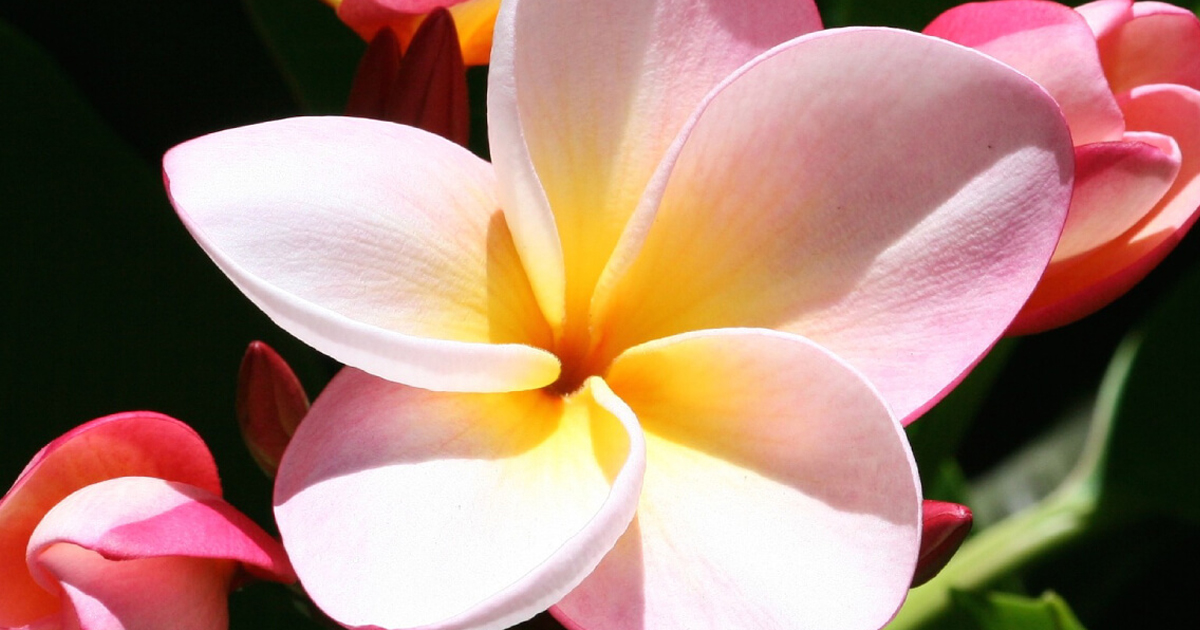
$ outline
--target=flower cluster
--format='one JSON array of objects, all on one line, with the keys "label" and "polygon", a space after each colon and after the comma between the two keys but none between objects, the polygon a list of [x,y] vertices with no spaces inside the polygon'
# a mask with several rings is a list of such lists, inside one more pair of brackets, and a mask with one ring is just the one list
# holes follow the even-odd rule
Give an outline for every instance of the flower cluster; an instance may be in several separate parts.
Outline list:
[{"label": "flower cluster", "polygon": [[[824,29],[812,0],[467,0],[332,0],[339,16],[370,43],[346,117],[297,117],[213,133],[174,147],[162,160],[167,193],[187,230],[227,277],[282,328],[345,365],[311,405],[283,360],[262,345],[250,347],[239,379],[238,418],[252,455],[272,477],[280,543],[224,501],[212,459],[198,435],[174,419],[151,413],[118,414],[88,423],[45,447],[0,503],[0,628],[224,628],[226,592],[244,576],[302,584],[305,595],[338,624],[374,628],[504,628],[547,609],[571,630],[666,628],[880,628],[896,614],[910,587],[935,575],[966,535],[972,516],[964,506],[925,500],[905,428],[949,392],[1001,337],[1065,325],[1116,299],[1162,260],[1195,220],[1200,202],[1200,24],[1192,13],[1149,2],[1100,0],[1075,10],[1042,0],[1009,0],[956,7],[920,33],[881,28]],[[490,64],[486,100],[490,163],[467,151],[464,65]]]},{"label": "flower cluster", "polygon": [[1163,3],[1101,0],[1074,9],[1041,0],[1008,0],[959,6],[938,17],[924,32],[978,49],[1006,63],[1040,83],[1058,101],[1071,129],[1075,152],[1075,189],[1067,224],[1047,272],[1013,326],[1014,333],[1036,332],[1069,323],[1102,307],[1128,290],[1166,256],[1196,219],[1200,200],[1200,45],[1200,24],[1193,13]]}]

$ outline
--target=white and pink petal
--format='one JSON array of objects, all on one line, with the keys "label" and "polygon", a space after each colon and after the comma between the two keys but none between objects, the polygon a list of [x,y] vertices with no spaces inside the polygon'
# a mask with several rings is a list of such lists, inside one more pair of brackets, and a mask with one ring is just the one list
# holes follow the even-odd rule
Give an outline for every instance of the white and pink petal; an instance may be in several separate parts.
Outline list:
[{"label": "white and pink petal", "polygon": [[164,172],[170,197],[188,230],[234,283],[283,328],[338,360],[395,381],[438,390],[505,391],[539,387],[556,379],[558,360],[540,348],[549,344],[549,330],[538,309],[495,196],[495,179],[491,167],[462,148],[423,131],[380,121],[332,117],[287,119],[215,133],[177,146],[164,157]]},{"label": "white and pink petal", "polygon": [[569,400],[540,391],[499,394],[436,393],[395,384],[346,368],[329,384],[297,431],[281,464],[276,486],[276,516],[294,566],[313,601],[341,624],[390,628],[504,628],[544,610],[567,593],[591,571],[627,527],[635,512],[645,461],[643,437],[630,411],[596,378]]},{"label": "white and pink petal", "polygon": [[73,615],[83,629],[170,627],[219,630],[225,629],[228,590],[239,564],[258,576],[288,583],[295,580],[282,546],[220,497],[195,486],[151,477],[132,476],[110,479],[81,488],[61,501],[46,514],[28,540],[27,562],[34,577],[48,593],[63,593],[63,625],[70,628]]},{"label": "white and pink petal", "polygon": [[0,627],[18,627],[52,613],[59,605],[54,593],[38,585],[30,574],[26,560],[28,541],[42,519],[54,506],[77,490],[113,477],[143,475],[189,484],[215,494],[221,492],[216,466],[204,442],[191,428],[175,419],[152,412],[126,412],[97,419],[80,426],[51,442],[35,456],[0,502]]},{"label": "white and pink petal", "polygon": [[922,32],[979,50],[1015,68],[1045,88],[1058,103],[1068,121],[1075,145],[1120,140],[1124,122],[1105,75],[1094,35],[1083,16],[1064,5],[1038,0],[1006,0],[997,2],[981,2],[956,6],[937,17]]},{"label": "white and pink petal", "polygon": [[741,627],[879,628],[895,613],[908,591],[917,557],[921,520],[919,479],[902,428],[874,389],[851,367],[811,341],[781,332],[741,329],[691,332],[630,349],[615,361],[605,380],[630,405],[647,431],[647,469],[637,520],[595,572],[551,611],[571,629],[640,630],[658,628],[719,629]]},{"label": "white and pink petal", "polygon": [[[737,68],[771,46],[822,27],[812,0],[771,0],[739,5],[669,0],[663,2],[563,0],[552,2],[504,2],[497,21],[489,84],[489,130],[493,157],[501,185],[500,195],[523,260],[530,269],[537,296],[552,322],[560,323],[568,310],[585,318],[590,293],[639,198],[666,150],[703,95]],[[564,54],[563,42],[570,42],[569,54]]]},{"label": "white and pink petal", "polygon": [[899,417],[910,419],[937,400],[999,337],[1034,287],[1059,239],[1071,193],[1073,152],[1067,127],[1053,100],[1035,83],[982,54],[930,37],[890,30],[857,29],[815,33],[772,50],[722,86],[698,113],[674,164],[664,164],[665,186],[647,191],[647,211],[629,233],[645,232],[645,240],[626,271],[609,269],[616,280],[597,294],[594,324],[604,332],[598,355],[612,357],[635,344],[691,330],[746,326],[778,329],[808,336],[850,362],[876,385]]}]

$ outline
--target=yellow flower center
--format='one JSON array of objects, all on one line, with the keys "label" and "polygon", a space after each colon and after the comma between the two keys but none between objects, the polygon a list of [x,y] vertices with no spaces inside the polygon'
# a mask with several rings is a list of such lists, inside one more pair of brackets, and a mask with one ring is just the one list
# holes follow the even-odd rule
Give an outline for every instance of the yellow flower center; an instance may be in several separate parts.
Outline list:
[{"label": "yellow flower center", "polygon": [[561,362],[561,371],[557,380],[546,388],[548,392],[565,398],[579,390],[587,379],[592,376],[603,376],[607,371],[610,360],[597,352],[587,325],[572,325],[568,319],[568,325],[551,350]]}]

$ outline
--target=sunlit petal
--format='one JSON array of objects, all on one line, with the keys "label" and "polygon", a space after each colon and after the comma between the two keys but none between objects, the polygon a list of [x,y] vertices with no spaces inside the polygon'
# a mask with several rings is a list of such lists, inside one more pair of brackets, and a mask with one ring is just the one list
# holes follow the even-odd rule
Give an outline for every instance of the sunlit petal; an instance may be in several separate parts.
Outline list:
[{"label": "sunlit petal", "polygon": [[169,628],[183,630],[226,630],[228,626],[227,601],[230,581],[235,565],[231,562],[177,556],[157,557],[115,562],[94,551],[68,544],[51,546],[40,554],[39,564],[54,576],[63,598],[60,628],[78,628],[82,630],[121,630],[137,628]]},{"label": "sunlit petal", "polygon": [[998,338],[1033,288],[1058,241],[1071,191],[1072,152],[1068,131],[1056,105],[1038,86],[985,56],[936,39],[897,31],[861,29],[818,33],[780,47],[728,83],[702,111],[675,164],[641,251],[624,277],[598,299],[596,320],[603,331],[601,356],[613,356],[634,344],[690,330],[748,326],[781,329],[810,337],[846,359],[875,383],[899,417],[908,419],[934,401]]},{"label": "sunlit petal", "polygon": [[[129,476],[110,479],[89,485],[69,495],[48,512],[32,534],[28,544],[28,561],[36,579],[42,579],[41,555],[57,545],[72,545],[94,551],[109,560],[132,560],[165,556],[183,556],[231,563],[225,577],[232,571],[233,562],[240,562],[253,573],[282,581],[295,580],[282,547],[251,520],[213,493],[187,484],[150,477]],[[49,572],[59,575],[70,567],[56,566]]]},{"label": "sunlit petal", "polygon": [[[664,2],[561,0],[553,2],[507,2],[497,22],[489,86],[489,120],[492,152],[501,184],[501,197],[522,256],[533,273],[533,285],[546,312],[562,315],[566,309],[585,317],[591,290],[653,171],[681,127],[705,93],[736,68],[773,45],[821,27],[811,0],[771,0],[738,5],[670,0]],[[569,54],[564,54],[563,42],[571,42]],[[562,306],[565,281],[567,306]]]},{"label": "sunlit petal", "polygon": [[1119,95],[1137,86],[1161,83],[1173,83],[1200,90],[1200,19],[1189,10],[1161,2],[1134,2],[1130,9],[1132,18],[1099,37],[1098,42],[1100,52],[1113,92]]},{"label": "sunlit petal", "polygon": [[923,32],[979,50],[1013,67],[1042,85],[1057,101],[1069,123],[1075,144],[1120,140],[1124,122],[1104,73],[1093,33],[1081,15],[1065,5],[1037,0],[1015,0],[1006,2],[986,2],[961,5],[940,15]]},{"label": "sunlit petal", "polygon": [[1055,252],[1054,260],[1064,260],[1101,245],[1120,235],[1139,221],[1153,208],[1171,186],[1180,168],[1181,154],[1171,137],[1145,132],[1126,133],[1126,141],[1089,144],[1076,148],[1076,179],[1075,190],[1063,235]]},{"label": "sunlit petal", "polygon": [[1132,8],[1133,0],[1096,0],[1075,8],[1075,10],[1083,16],[1098,39],[1106,36],[1132,17]]},{"label": "sunlit petal", "polygon": [[1136,88],[1120,100],[1131,129],[1147,130],[1173,139],[1181,157],[1178,173],[1166,194],[1138,223],[1108,244],[1053,265],[1023,310],[1013,329],[1014,333],[1043,330],[1064,324],[1095,311],[1123,294],[1139,281],[1171,251],[1195,221],[1200,204],[1200,124],[1200,91],[1180,86],[1157,85]]},{"label": "sunlit petal", "polygon": [[211,134],[176,147],[163,160],[171,200],[194,237],[233,281],[280,325],[314,347],[343,362],[395,381],[440,390],[501,391],[539,387],[555,380],[559,363],[549,353],[521,344],[548,345],[548,330],[538,311],[494,195],[494,176],[489,165],[461,148],[431,134],[400,125],[355,118],[295,118]]},{"label": "sunlit petal", "polygon": [[921,512],[919,482],[903,431],[876,392],[850,367],[810,341],[789,334],[754,330],[723,330],[692,333],[639,346],[618,357],[607,377],[614,391],[630,405],[647,431],[647,471],[636,523],[590,577],[555,609],[571,628],[619,630],[670,628],[878,628],[892,616],[907,592],[917,557]]},{"label": "sunlit petal", "polygon": [[331,382],[298,429],[281,464],[276,487],[276,516],[290,555],[310,596],[327,614],[347,625],[371,624],[391,628],[504,628],[545,609],[581,581],[615,542],[633,517],[644,468],[644,441],[631,412],[597,379],[567,400],[538,391],[503,394],[438,393],[397,385],[348,368]]}]

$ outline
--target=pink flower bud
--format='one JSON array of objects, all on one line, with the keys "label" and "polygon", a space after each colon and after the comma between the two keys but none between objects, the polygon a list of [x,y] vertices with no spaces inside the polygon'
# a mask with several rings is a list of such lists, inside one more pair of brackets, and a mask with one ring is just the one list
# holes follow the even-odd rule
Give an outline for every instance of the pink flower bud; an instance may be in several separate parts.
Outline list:
[{"label": "pink flower bud", "polygon": [[920,586],[934,577],[943,569],[964,541],[972,527],[973,517],[969,508],[960,504],[931,500],[923,500],[923,511],[922,536],[917,566],[912,583],[913,587]]},{"label": "pink flower bud", "polygon": [[236,414],[243,438],[256,462],[270,477],[274,476],[285,448],[308,409],[309,401],[299,381],[284,360],[264,342],[254,341],[247,349],[239,370],[236,405]]}]

